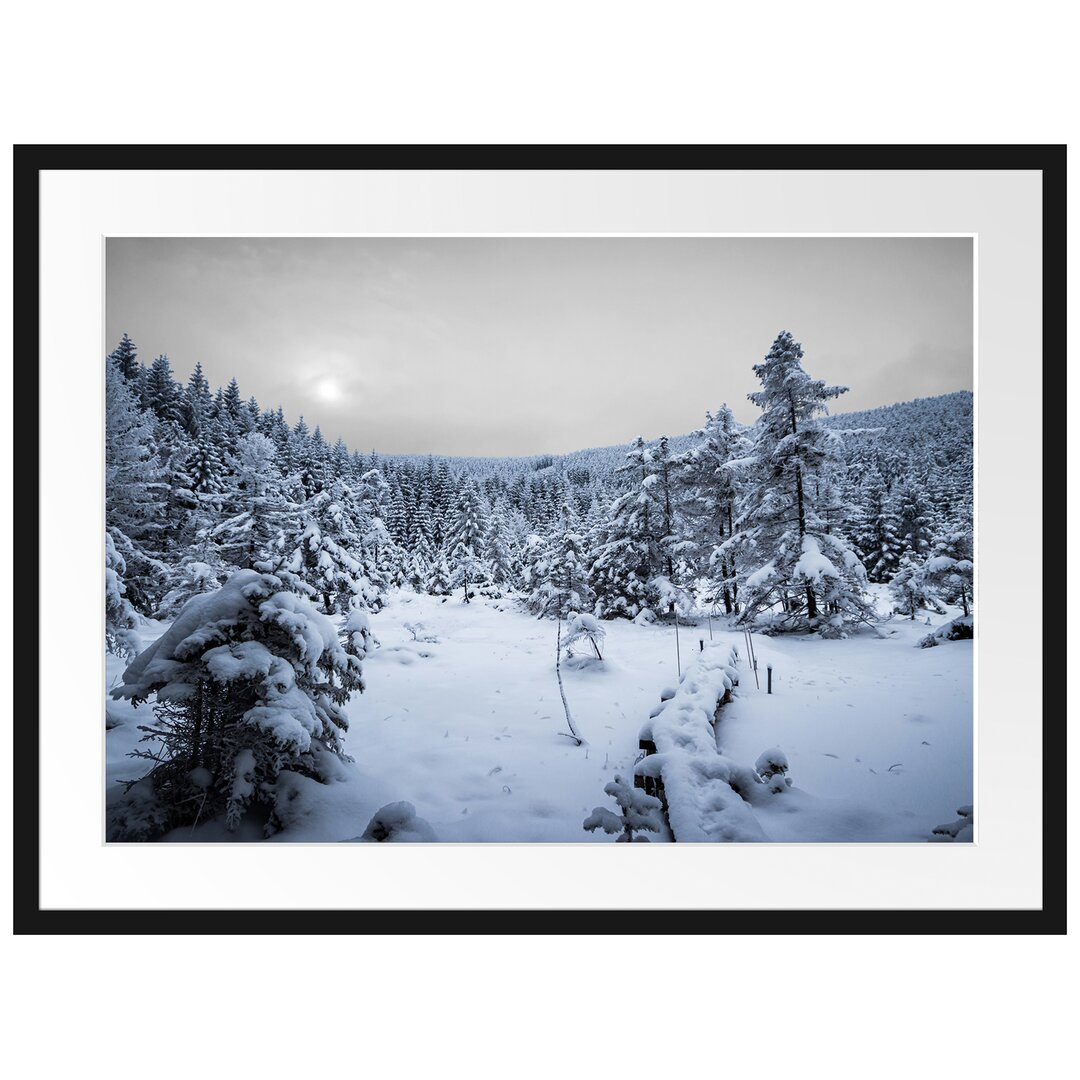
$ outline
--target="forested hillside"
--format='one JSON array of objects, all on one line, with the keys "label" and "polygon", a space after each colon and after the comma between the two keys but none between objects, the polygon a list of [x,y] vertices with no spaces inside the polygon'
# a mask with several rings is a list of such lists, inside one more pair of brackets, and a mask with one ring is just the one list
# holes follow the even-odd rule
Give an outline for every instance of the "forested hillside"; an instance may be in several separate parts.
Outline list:
[{"label": "forested hillside", "polygon": [[[519,592],[535,609],[551,610],[551,591],[567,593],[567,606],[607,616],[664,615],[697,602],[739,605],[739,591],[768,561],[763,534],[753,534],[752,505],[773,486],[759,459],[767,424],[741,427],[722,404],[695,433],[555,456],[496,459],[391,456],[328,443],[302,416],[290,423],[281,407],[264,409],[232,382],[212,390],[198,365],[182,385],[164,355],[145,365],[126,336],[107,361],[107,489],[109,641],[120,650],[134,614],[168,618],[194,595],[219,587],[236,568],[275,567],[313,589],[323,611],[347,611],[355,598],[376,611],[387,588],[405,583],[433,594],[447,594],[456,583]],[[812,420],[821,437],[802,463],[805,505],[828,544],[842,543],[858,556],[870,581],[890,582],[902,571],[909,576],[938,549],[969,558],[972,511],[972,394],[960,393]]]}]

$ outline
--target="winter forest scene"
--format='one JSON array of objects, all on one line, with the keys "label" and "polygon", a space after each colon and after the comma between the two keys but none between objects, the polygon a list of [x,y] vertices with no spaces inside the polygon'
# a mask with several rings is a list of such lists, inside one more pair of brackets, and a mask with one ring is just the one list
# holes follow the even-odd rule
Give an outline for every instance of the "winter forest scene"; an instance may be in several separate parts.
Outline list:
[{"label": "winter forest scene", "polygon": [[105,838],[111,842],[961,842],[974,840],[974,604],[972,246],[966,238],[404,238],[119,239],[106,242],[104,629]]}]

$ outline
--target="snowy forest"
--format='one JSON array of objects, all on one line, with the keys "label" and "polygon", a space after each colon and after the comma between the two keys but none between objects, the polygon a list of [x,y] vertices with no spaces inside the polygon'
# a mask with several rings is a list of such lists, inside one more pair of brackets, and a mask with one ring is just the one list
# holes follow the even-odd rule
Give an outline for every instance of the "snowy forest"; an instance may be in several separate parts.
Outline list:
[{"label": "snowy forest", "polygon": [[850,414],[839,411],[846,389],[812,377],[802,344],[783,331],[755,364],[757,422],[740,425],[725,403],[702,415],[697,431],[560,455],[496,458],[389,455],[325,440],[316,421],[246,398],[236,380],[212,388],[198,363],[184,380],[163,354],[147,362],[126,334],[106,359],[105,637],[107,652],[106,837],[111,840],[927,840],[971,839],[971,639],[974,633],[972,393],[963,391]]}]

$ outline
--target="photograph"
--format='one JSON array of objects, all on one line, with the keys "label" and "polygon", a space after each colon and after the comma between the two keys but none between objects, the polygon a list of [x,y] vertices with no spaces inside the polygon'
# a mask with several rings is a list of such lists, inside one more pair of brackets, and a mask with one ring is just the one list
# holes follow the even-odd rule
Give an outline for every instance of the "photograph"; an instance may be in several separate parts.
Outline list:
[{"label": "photograph", "polygon": [[973,235],[413,235],[106,236],[105,240],[104,435],[104,480],[104,838],[107,843],[675,843],[884,844],[973,843],[977,826],[973,658],[977,638],[974,491],[976,240]]}]

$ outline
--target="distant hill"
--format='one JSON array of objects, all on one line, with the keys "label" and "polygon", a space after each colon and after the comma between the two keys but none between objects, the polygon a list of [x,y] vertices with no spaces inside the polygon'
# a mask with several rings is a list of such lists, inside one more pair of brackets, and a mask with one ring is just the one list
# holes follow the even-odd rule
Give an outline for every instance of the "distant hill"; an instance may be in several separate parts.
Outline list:
[{"label": "distant hill", "polygon": [[[951,455],[966,448],[969,463],[973,424],[973,395],[970,390],[957,392],[858,411],[836,413],[823,419],[825,424],[843,436],[845,459],[872,457],[888,482],[896,472],[899,461],[920,460],[930,453],[934,467],[950,464],[945,458],[938,462],[936,450],[946,448]],[[609,477],[623,462],[632,442],[617,445],[583,449],[563,454],[499,457],[445,457],[454,469],[479,478],[525,474],[568,475],[585,472],[595,478]],[[687,433],[668,436],[674,451],[690,448],[694,437]],[[385,455],[392,460],[418,464],[427,460],[425,455]]]}]

